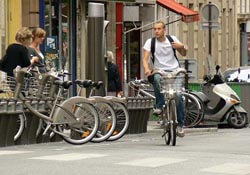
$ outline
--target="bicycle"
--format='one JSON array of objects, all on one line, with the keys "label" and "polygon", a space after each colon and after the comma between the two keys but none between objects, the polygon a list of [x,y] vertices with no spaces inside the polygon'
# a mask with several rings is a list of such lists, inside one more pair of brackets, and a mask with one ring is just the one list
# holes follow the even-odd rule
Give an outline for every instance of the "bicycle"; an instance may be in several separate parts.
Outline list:
[{"label": "bicycle", "polygon": [[[1,96],[1,102],[0,106],[2,106],[6,105],[6,111],[8,114],[8,107],[13,106],[11,107],[16,108],[22,104],[22,102],[18,101],[17,100],[13,98],[14,94],[13,90],[15,89],[15,79],[14,77],[6,76],[6,79],[1,82],[1,88],[0,92]],[[26,127],[26,116],[24,111],[17,113],[17,118],[16,133],[14,136],[14,141],[17,141],[20,137],[23,132],[25,127]],[[22,88],[22,92],[27,94],[28,92],[28,88],[23,86]],[[27,81],[27,78],[25,78],[24,81]],[[31,86],[34,84],[30,85]],[[17,107],[14,107],[15,106]]]},{"label": "bicycle", "polygon": [[[104,141],[110,137],[113,132],[115,128],[116,122],[116,116],[114,110],[109,102],[105,99],[101,97],[97,98],[88,98],[88,100],[92,102],[94,106],[97,111],[99,118],[99,125],[98,130],[96,134],[91,140],[91,142],[99,143],[100,142]],[[37,91],[37,97],[39,97],[43,99],[44,100],[49,100],[53,99],[54,93],[56,92],[56,88],[54,85],[50,85],[51,87],[48,97],[43,94],[45,88],[48,83],[53,83],[59,77],[63,77],[66,75],[62,72],[56,72],[52,71],[47,73],[41,74],[40,73],[36,71],[36,77],[40,77],[38,79],[40,85]],[[85,86],[89,86],[98,87],[102,84],[98,83],[92,83],[92,81],[88,80],[76,80],[76,85],[77,83],[80,87]],[[44,124],[43,120],[40,120],[40,123],[37,132],[38,136],[42,129]],[[48,110],[52,110],[52,105],[48,104],[47,103],[48,109]],[[51,139],[55,135],[52,131],[49,135]],[[81,113],[76,112],[75,114],[76,116],[81,115]],[[80,89],[78,93],[78,97],[80,97],[81,89]],[[47,125],[46,122],[45,120],[45,125]]]},{"label": "bicycle", "polygon": [[[116,124],[112,123],[110,123],[111,125],[111,127],[108,133],[106,134],[110,137],[105,137],[107,141],[114,141],[119,139],[124,136],[128,128],[129,124],[129,116],[128,111],[126,107],[126,102],[128,101],[124,98],[120,98],[111,96],[99,97],[101,96],[92,96],[93,92],[101,87],[103,83],[102,81],[97,82],[93,82],[90,80],[76,80],[76,83],[82,88],[89,88],[91,89],[89,97],[91,99],[97,100],[100,102],[109,103],[107,104],[111,105],[113,110],[114,110],[116,118]],[[78,94],[79,96],[80,94],[80,90]],[[94,139],[96,138],[93,138],[94,142],[95,141]],[[114,129],[113,127],[114,125]]]},{"label": "bicycle", "polygon": [[22,68],[18,67],[14,70],[16,79],[16,86],[15,88],[14,99],[20,99],[30,112],[47,122],[47,126],[44,132],[45,135],[50,129],[55,133],[60,135],[66,142],[73,144],[82,144],[86,143],[92,139],[95,135],[98,129],[99,119],[97,111],[92,102],[83,97],[72,97],[66,100],[59,105],[58,106],[57,102],[61,94],[62,88],[67,89],[71,86],[72,82],[68,81],[55,81],[55,85],[56,84],[61,87],[58,92],[57,96],[53,102],[53,107],[50,112],[49,116],[45,115],[38,111],[34,107],[34,103],[39,103],[40,98],[34,98],[34,101],[29,103],[25,97],[21,92],[21,87],[24,82],[24,74],[30,74],[30,68]]},{"label": "bicycle", "polygon": [[[202,120],[204,115],[204,111],[197,97],[192,94],[187,90],[186,90],[182,92],[182,96],[185,106],[185,115],[184,126],[187,128],[194,127],[199,124],[201,120]],[[133,89],[135,92],[135,96],[138,97],[145,97],[145,96],[155,99],[155,96],[153,95],[154,91],[150,86],[148,81],[146,80],[141,79],[137,79],[133,81],[131,81],[128,83],[129,87]]]},{"label": "bicycle", "polygon": [[162,125],[164,129],[164,132],[162,136],[163,138],[164,136],[166,144],[169,145],[175,146],[176,144],[177,130],[178,121],[177,123],[177,115],[176,102],[178,98],[178,93],[180,96],[183,90],[183,84],[184,76],[179,75],[182,74],[186,74],[186,70],[180,68],[175,71],[168,72],[162,71],[154,71],[153,74],[159,74],[161,75],[160,82],[159,86],[160,86],[161,93],[163,93],[165,98],[165,104],[163,107],[162,118],[163,122]]},{"label": "bicycle", "polygon": [[117,119],[117,121],[115,129],[111,136],[109,137],[107,141],[114,141],[119,139],[123,137],[125,134],[128,128],[129,124],[129,115],[128,110],[126,106],[127,102],[126,98],[122,98],[110,96],[109,96],[104,97],[110,101],[111,101],[113,108],[114,108]]},{"label": "bicycle", "polygon": [[94,105],[96,108],[98,112],[100,120],[99,128],[97,133],[95,137],[93,137],[91,141],[97,143],[101,142],[106,140],[111,136],[115,129],[117,120],[115,111],[110,101],[103,97],[99,96],[92,96],[92,94],[95,89],[99,89],[102,85],[103,83],[102,81],[94,82],[90,81],[92,80],[76,80],[75,82],[80,88],[78,92],[78,96],[80,96],[82,88],[91,88],[90,94],[88,99],[92,101],[93,101]]},{"label": "bicycle", "polygon": [[[93,142],[101,142],[107,140],[112,134],[115,128],[116,124],[116,116],[115,112],[110,103],[108,100],[102,97],[91,97],[93,98],[88,98],[94,105],[98,113],[100,120],[99,128],[96,135],[90,140]],[[35,72],[37,73],[36,77],[40,77],[38,81],[40,85],[37,91],[38,92],[37,97],[39,97],[45,100],[49,99],[49,100],[53,99],[56,87],[54,85],[50,85],[51,87],[49,94],[48,98],[44,95],[43,94],[43,90],[46,86],[46,84],[50,79],[50,83],[53,83],[55,79],[59,76],[64,76],[64,73],[60,73],[51,71],[53,72],[42,74]],[[76,84],[78,84],[81,88],[91,86],[93,88],[99,88],[102,83],[103,82],[94,83],[90,80],[76,80]],[[44,122],[41,119],[37,132],[37,136],[41,132],[42,126]],[[48,110],[51,110],[52,108],[51,104],[47,104],[48,106]],[[51,133],[50,134],[50,138],[54,136],[53,132]],[[80,95],[81,91],[81,89],[80,89],[78,93],[78,97]],[[76,113],[75,115],[80,115]]]}]

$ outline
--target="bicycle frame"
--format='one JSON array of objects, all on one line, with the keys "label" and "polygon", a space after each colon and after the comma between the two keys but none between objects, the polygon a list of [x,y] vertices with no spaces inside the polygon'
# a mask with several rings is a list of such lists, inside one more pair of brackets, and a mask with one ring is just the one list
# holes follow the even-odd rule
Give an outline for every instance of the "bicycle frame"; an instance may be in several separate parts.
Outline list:
[{"label": "bicycle frame", "polygon": [[[44,133],[50,128],[54,132],[65,137],[69,137],[68,136],[63,134],[64,133],[59,132],[55,129],[50,127],[51,125],[70,124],[75,123],[76,119],[76,116],[67,109],[70,109],[71,108],[64,104],[68,104],[76,101],[73,100],[75,99],[71,99],[65,100],[63,104],[61,105],[57,105],[58,97],[59,99],[62,89],[60,88],[56,97],[54,101],[52,109],[49,118],[48,116],[43,114],[38,111],[27,102],[25,97],[22,95],[21,90],[21,85],[22,87],[24,77],[27,72],[27,69],[25,68],[22,70],[16,70],[16,80],[17,84],[16,85],[15,94],[14,98],[17,99],[19,98],[20,99],[24,102],[24,104],[31,112],[32,113],[38,117],[48,122],[49,126],[46,129]],[[56,116],[60,116],[64,115],[67,114],[67,119],[71,118],[70,120],[65,122],[65,120],[60,122]],[[37,101],[37,104],[42,97],[41,95],[41,98],[35,99],[36,103]],[[82,102],[86,100],[81,98],[80,101],[78,100],[77,102]],[[44,78],[43,82],[49,81],[47,77],[46,80]]]}]

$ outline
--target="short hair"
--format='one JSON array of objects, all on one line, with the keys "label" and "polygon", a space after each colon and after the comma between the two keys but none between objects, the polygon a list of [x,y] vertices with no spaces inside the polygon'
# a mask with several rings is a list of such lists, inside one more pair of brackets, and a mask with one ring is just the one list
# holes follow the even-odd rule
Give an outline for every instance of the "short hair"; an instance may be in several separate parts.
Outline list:
[{"label": "short hair", "polygon": [[165,28],[165,23],[162,21],[156,21],[155,24],[162,24],[163,28]]},{"label": "short hair", "polygon": [[114,62],[114,56],[112,51],[107,51],[107,62]]},{"label": "short hair", "polygon": [[39,27],[37,27],[33,29],[32,32],[33,37],[32,38],[33,40],[37,37],[41,38],[39,37],[45,37],[46,35],[46,31]]},{"label": "short hair", "polygon": [[21,28],[17,31],[17,32],[15,36],[15,40],[18,42],[23,43],[31,40],[32,36],[32,34],[30,30],[29,31],[28,27],[23,27]]}]

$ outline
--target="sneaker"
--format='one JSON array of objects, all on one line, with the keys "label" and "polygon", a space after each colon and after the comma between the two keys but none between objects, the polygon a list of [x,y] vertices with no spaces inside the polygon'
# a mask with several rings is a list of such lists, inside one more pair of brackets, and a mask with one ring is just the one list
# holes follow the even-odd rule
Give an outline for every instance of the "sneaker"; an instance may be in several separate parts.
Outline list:
[{"label": "sneaker", "polygon": [[186,136],[185,135],[185,133],[183,127],[178,126],[177,129],[177,136],[182,137]]},{"label": "sneaker", "polygon": [[153,114],[155,115],[159,115],[163,112],[162,111],[161,109],[157,109],[157,108],[153,110]]}]

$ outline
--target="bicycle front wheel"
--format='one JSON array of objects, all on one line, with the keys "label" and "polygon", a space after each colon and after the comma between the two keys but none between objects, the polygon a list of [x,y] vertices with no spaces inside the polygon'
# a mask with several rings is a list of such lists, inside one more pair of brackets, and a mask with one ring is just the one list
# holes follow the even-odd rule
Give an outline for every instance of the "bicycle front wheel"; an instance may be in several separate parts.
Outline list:
[{"label": "bicycle front wheel", "polygon": [[75,144],[77,145],[86,143],[92,139],[96,134],[98,129],[99,123],[99,117],[95,107],[91,104],[90,104],[82,102],[78,103],[72,104],[71,108],[65,109],[64,110],[74,115],[74,119],[73,120],[71,115],[64,116],[64,119],[61,119],[59,124],[56,124],[56,128],[57,130],[65,141],[71,144]]},{"label": "bicycle front wheel", "polygon": [[109,137],[108,141],[114,141],[120,139],[122,137],[123,137],[127,130],[129,125],[129,116],[128,111],[124,104],[117,102],[113,102],[113,103],[112,107],[114,108],[116,117],[116,126],[114,131],[110,137]]},{"label": "bicycle front wheel", "polygon": [[174,99],[173,99],[169,101],[169,105],[168,118],[168,128],[167,126],[168,131],[165,136],[166,144],[169,145],[175,146],[176,144],[176,134],[177,124],[176,120],[177,116],[176,108],[176,104]]},{"label": "bicycle front wheel", "polygon": [[17,141],[20,137],[25,127],[25,118],[23,114],[19,114],[17,120],[17,131],[14,137],[14,141]]},{"label": "bicycle front wheel", "polygon": [[197,125],[203,120],[204,116],[204,109],[203,107],[197,98],[193,95],[189,93],[183,93],[182,97],[184,98],[185,106],[185,115],[184,126],[188,128],[191,127],[193,127]]},{"label": "bicycle front wheel", "polygon": [[114,132],[116,125],[116,117],[115,112],[113,108],[109,103],[100,101],[98,102],[94,105],[98,113],[100,120],[99,127],[96,136],[95,135],[91,141],[97,143],[107,140],[112,134]]}]

